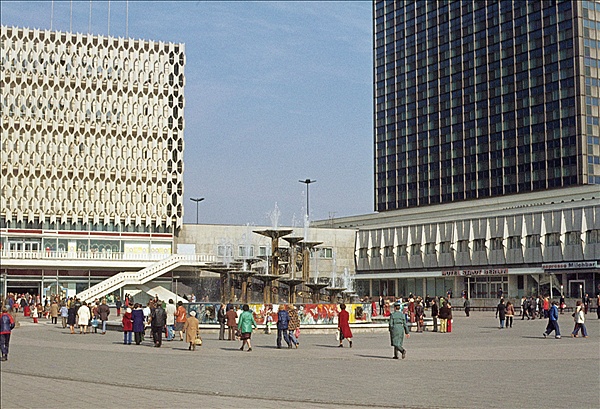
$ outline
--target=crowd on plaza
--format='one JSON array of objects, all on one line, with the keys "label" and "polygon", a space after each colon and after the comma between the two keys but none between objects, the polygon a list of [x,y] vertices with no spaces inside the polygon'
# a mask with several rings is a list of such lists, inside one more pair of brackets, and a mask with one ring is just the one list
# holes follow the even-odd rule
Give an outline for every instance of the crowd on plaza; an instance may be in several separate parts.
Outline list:
[{"label": "crowd on plaza", "polygon": [[[57,325],[60,316],[62,328],[69,328],[71,334],[88,334],[92,332],[106,334],[107,326],[111,311],[106,298],[87,303],[75,297],[67,298],[55,295],[40,298],[39,295],[10,293],[2,300],[2,314],[0,318],[0,344],[2,351],[2,361],[7,360],[11,332],[15,325],[15,314],[20,311],[24,317],[30,317],[35,325],[42,316]],[[165,341],[173,341],[178,336],[179,340],[188,342],[191,352],[202,343],[196,311],[188,311],[180,300],[176,305],[173,300],[163,301],[156,296],[148,301],[146,305],[135,303],[129,294],[125,294],[123,303],[118,297],[113,298],[117,319],[121,321],[123,333],[123,343],[140,345],[146,338],[146,331],[150,329],[151,339],[155,347],[161,347],[164,333]],[[431,316],[432,332],[452,333],[453,314],[450,299],[451,295],[449,291],[446,297],[422,297],[411,294],[407,297],[380,298],[371,300],[372,317],[379,315],[388,318],[391,344],[394,348],[394,358],[398,360],[398,352],[405,359],[406,351],[403,346],[404,336],[409,337],[411,327],[416,327],[416,333],[422,333],[426,325],[426,316]],[[219,340],[242,341],[240,350],[252,351],[251,335],[258,326],[248,305],[220,304],[216,315],[219,326]],[[559,302],[542,295],[535,297],[522,297],[520,304],[521,320],[547,319],[548,323],[543,334],[544,338],[554,332],[557,339],[561,338],[558,320],[566,309],[565,298],[561,296]],[[284,341],[288,349],[299,348],[301,322],[296,307],[291,304],[279,304],[276,324],[269,313],[265,320],[265,332],[270,335],[273,324],[277,327],[276,347],[282,349]],[[572,315],[574,323],[571,337],[588,337],[585,320],[592,301],[586,293],[577,303]],[[340,347],[344,346],[344,339],[352,349],[353,341],[349,315],[345,303],[340,303],[336,336]],[[512,328],[516,312],[513,304],[499,295],[499,302],[495,310],[500,329]],[[469,318],[471,302],[463,291],[462,298],[465,315]],[[600,293],[596,299],[598,320],[600,318]]]}]

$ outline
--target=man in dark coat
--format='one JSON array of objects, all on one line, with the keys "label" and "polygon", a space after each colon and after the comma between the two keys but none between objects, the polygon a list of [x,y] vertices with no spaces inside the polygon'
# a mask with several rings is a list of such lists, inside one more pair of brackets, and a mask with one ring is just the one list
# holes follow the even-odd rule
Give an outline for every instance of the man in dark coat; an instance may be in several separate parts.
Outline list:
[{"label": "man in dark coat", "polygon": [[99,315],[102,322],[102,335],[106,334],[106,325],[108,318],[110,314],[110,309],[106,302],[106,300],[104,297],[101,304],[98,308],[98,315]]},{"label": "man in dark coat", "polygon": [[409,328],[406,322],[405,315],[400,311],[401,305],[400,301],[394,304],[394,312],[390,315],[389,322],[389,329],[391,341],[391,344],[394,348],[394,354],[393,359],[398,359],[398,352],[400,352],[403,360],[406,355],[406,351],[403,347],[404,335],[408,338],[410,337]]},{"label": "man in dark coat", "polygon": [[431,314],[433,321],[433,332],[437,332],[438,330],[438,307],[437,302],[435,298],[434,297],[431,301]]},{"label": "man in dark coat", "polygon": [[506,306],[503,298],[501,298],[496,311],[496,318],[499,319],[500,323],[500,329],[503,329],[504,327],[506,312]]},{"label": "man in dark coat", "polygon": [[220,327],[219,332],[219,340],[224,340],[225,334],[226,317],[225,312],[225,305],[221,304],[218,311],[217,316],[217,320],[219,324]]},{"label": "man in dark coat", "polygon": [[162,334],[164,330],[166,323],[166,311],[162,307],[162,302],[159,301],[154,309],[151,313],[151,324],[155,347],[160,347],[162,344]]}]

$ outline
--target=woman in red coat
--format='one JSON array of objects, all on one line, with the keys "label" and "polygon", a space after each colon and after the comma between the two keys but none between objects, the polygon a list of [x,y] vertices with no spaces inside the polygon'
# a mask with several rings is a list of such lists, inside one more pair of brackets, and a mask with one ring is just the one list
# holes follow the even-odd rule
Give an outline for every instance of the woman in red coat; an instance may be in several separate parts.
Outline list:
[{"label": "woman in red coat", "polygon": [[127,308],[125,314],[123,315],[122,322],[124,337],[124,344],[131,345],[132,341],[133,322],[132,321],[132,312],[131,308]]},{"label": "woman in red coat", "polygon": [[339,305],[341,310],[338,316],[338,330],[340,334],[339,347],[343,347],[343,339],[347,339],[349,343],[349,347],[352,348],[352,334],[349,323],[349,314],[346,310],[346,306],[343,302]]}]

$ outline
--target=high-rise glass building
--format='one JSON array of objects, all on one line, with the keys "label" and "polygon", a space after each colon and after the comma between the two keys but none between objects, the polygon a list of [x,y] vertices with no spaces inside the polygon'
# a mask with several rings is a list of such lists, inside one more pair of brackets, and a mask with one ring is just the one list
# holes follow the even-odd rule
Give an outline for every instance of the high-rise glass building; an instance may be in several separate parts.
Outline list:
[{"label": "high-rise glass building", "polygon": [[374,1],[375,209],[380,211],[589,184],[600,184],[599,70],[600,60],[600,1]]}]

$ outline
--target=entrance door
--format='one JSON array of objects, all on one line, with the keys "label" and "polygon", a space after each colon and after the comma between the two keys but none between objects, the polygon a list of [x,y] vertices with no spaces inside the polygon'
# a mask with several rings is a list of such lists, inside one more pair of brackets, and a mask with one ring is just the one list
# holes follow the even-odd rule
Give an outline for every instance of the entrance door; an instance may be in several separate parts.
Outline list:
[{"label": "entrance door", "polygon": [[581,299],[586,292],[585,285],[585,281],[583,280],[570,280],[569,283],[569,296],[572,298],[579,298]]}]

